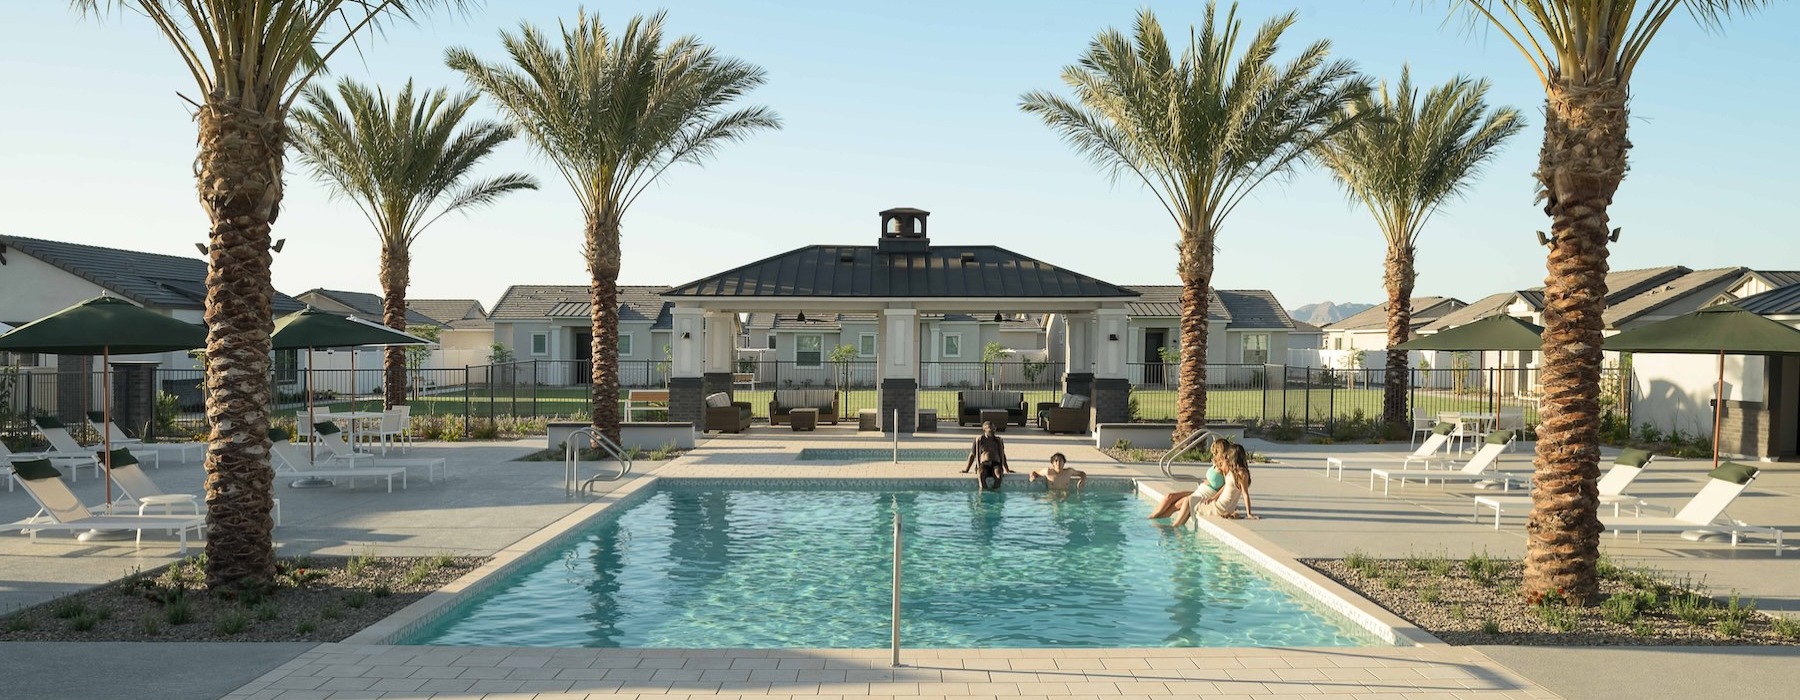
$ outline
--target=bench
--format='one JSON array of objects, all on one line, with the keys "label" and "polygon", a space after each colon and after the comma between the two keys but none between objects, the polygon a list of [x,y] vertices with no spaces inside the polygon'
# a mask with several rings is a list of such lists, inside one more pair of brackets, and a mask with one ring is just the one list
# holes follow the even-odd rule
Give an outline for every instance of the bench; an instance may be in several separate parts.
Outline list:
[{"label": "bench", "polygon": [[638,389],[633,389],[628,391],[624,414],[625,420],[629,422],[636,420],[638,411],[667,411],[670,398],[668,390]]}]

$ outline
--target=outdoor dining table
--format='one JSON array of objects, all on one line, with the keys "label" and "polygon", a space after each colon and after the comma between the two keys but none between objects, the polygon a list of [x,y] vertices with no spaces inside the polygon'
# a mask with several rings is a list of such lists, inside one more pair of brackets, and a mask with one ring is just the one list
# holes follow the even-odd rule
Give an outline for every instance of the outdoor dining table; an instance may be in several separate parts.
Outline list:
[{"label": "outdoor dining table", "polygon": [[316,418],[325,420],[345,422],[350,441],[352,446],[357,445],[357,432],[358,424],[364,421],[378,421],[384,417],[383,411],[328,411],[316,413]]}]

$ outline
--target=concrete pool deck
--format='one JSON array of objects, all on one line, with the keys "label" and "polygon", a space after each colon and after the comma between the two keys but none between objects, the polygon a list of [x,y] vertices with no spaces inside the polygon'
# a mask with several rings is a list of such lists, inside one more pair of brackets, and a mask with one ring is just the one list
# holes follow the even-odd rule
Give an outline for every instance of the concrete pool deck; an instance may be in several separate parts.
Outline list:
[{"label": "concrete pool deck", "polygon": [[[712,651],[408,647],[335,643],[315,645],[250,645],[256,658],[234,665],[186,644],[104,645],[108,656],[161,659],[168,685],[121,668],[69,678],[50,669],[16,676],[22,688],[60,689],[66,697],[110,697],[129,687],[134,697],[219,697],[176,680],[208,674],[233,698],[600,698],[606,700],[806,700],[845,697],[982,700],[1143,697],[1474,699],[1568,697],[1696,698],[1712,696],[1726,687],[1705,677],[1749,680],[1729,683],[1734,699],[1788,697],[1800,683],[1800,654],[1785,648],[1592,649],[1435,646],[1369,649],[1130,649],[905,651],[906,669],[887,669],[886,651]],[[449,458],[452,478],[389,495],[377,488],[298,490],[278,485],[286,523],[276,531],[281,554],[492,554],[587,505],[589,498],[564,499],[561,464],[511,462],[535,442],[426,445],[409,454]],[[1302,556],[1336,557],[1353,548],[1384,557],[1432,551],[1516,556],[1523,550],[1522,519],[1509,514],[1499,531],[1470,519],[1467,488],[1410,487],[1386,499],[1366,489],[1366,466],[1394,464],[1406,450],[1389,446],[1292,446],[1251,442],[1251,448],[1284,463],[1256,467],[1257,521],[1216,524]],[[815,477],[960,476],[961,463],[844,464],[794,462],[797,449],[891,447],[877,435],[838,428],[798,434],[759,427],[746,434],[711,438],[680,460],[638,468],[661,477]],[[128,543],[82,544],[56,537],[35,545],[11,533],[0,537],[0,609],[33,603],[173,560],[174,544],[159,537],[136,553]],[[1768,545],[1729,546],[1648,534],[1642,543],[1608,537],[1602,548],[1618,559],[1703,578],[1717,591],[1739,590],[1770,609],[1800,610],[1800,553],[1776,559]],[[1118,465],[1093,448],[1091,440],[1016,429],[1004,435],[1020,479],[1058,450],[1093,475],[1161,479],[1152,465]],[[1732,508],[1733,517],[1789,529],[1800,522],[1800,475],[1774,466]],[[1663,504],[1696,492],[1707,464],[1659,460],[1632,491]],[[173,461],[149,475],[167,490],[199,492],[200,466]],[[903,439],[905,448],[962,448],[974,437],[971,431]],[[14,660],[70,653],[71,645],[8,643],[0,651]],[[0,493],[0,517],[19,520],[35,509],[23,493]],[[1351,472],[1343,482],[1323,477],[1322,458],[1347,456]],[[98,502],[98,480],[75,484],[81,497]],[[1501,465],[1528,470],[1529,445]],[[1704,663],[1726,675],[1691,674],[1692,663]]]}]

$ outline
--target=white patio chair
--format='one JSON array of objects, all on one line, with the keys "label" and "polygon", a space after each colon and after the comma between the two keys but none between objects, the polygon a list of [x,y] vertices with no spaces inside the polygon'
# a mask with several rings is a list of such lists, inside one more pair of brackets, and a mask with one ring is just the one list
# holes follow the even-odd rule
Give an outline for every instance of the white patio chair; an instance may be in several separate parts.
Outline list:
[{"label": "white patio chair", "polygon": [[1495,431],[1487,436],[1484,446],[1460,470],[1450,471],[1426,470],[1397,470],[1379,469],[1371,470],[1369,487],[1372,491],[1375,479],[1380,478],[1384,485],[1384,495],[1389,495],[1391,482],[1398,479],[1403,489],[1409,479],[1422,481],[1427,484],[1434,480],[1446,485],[1449,481],[1472,482],[1499,481],[1505,490],[1509,490],[1514,476],[1486,470],[1495,464],[1499,456],[1513,439],[1513,435],[1505,431]]},{"label": "white patio chair", "polygon": [[1438,422],[1430,412],[1415,408],[1412,413],[1412,429],[1409,441],[1409,446],[1415,446],[1419,440],[1421,435],[1429,435],[1434,427]]},{"label": "white patio chair", "polygon": [[[1613,516],[1619,516],[1621,507],[1625,505],[1633,506],[1634,514],[1641,514],[1641,508],[1647,503],[1641,499],[1624,493],[1625,489],[1637,478],[1655,457],[1645,450],[1625,449],[1615,459],[1613,464],[1597,483],[1598,498],[1601,504],[1613,506]],[[1482,507],[1494,509],[1494,527],[1499,530],[1501,514],[1507,509],[1529,509],[1532,504],[1531,496],[1479,496],[1474,499],[1475,520],[1479,521]]]},{"label": "white patio chair", "polygon": [[1673,517],[1601,517],[1602,524],[1616,536],[1621,531],[1636,532],[1639,542],[1643,533],[1657,533],[1698,531],[1708,533],[1729,534],[1733,548],[1738,544],[1742,535],[1751,534],[1773,537],[1777,556],[1783,553],[1783,532],[1777,528],[1753,525],[1723,516],[1726,509],[1755,479],[1759,470],[1752,466],[1727,461],[1709,473],[1708,483]]},{"label": "white patio chair", "polygon": [[408,407],[402,406],[384,410],[377,430],[373,433],[364,433],[373,441],[377,441],[381,444],[382,455],[386,454],[390,444],[398,444],[404,453],[407,447],[406,423],[408,415]]},{"label": "white patio chair", "polygon": [[28,533],[34,543],[40,531],[132,530],[137,532],[137,544],[140,548],[143,530],[161,530],[179,533],[182,555],[187,553],[188,531],[204,538],[206,519],[204,515],[98,515],[57,478],[61,474],[46,460],[25,460],[13,463],[12,480],[20,483],[40,507],[38,513],[30,518],[5,525],[6,529]]}]

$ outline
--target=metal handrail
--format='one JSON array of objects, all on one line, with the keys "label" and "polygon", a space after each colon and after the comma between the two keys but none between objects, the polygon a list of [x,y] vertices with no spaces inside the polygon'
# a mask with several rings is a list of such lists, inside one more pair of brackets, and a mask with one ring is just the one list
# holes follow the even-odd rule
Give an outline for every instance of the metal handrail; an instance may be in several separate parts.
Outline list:
[{"label": "metal handrail", "polygon": [[1209,438],[1215,439],[1219,437],[1204,429],[1191,434],[1175,445],[1159,459],[1158,464],[1160,470],[1165,477],[1174,478],[1173,466],[1178,457],[1189,450],[1207,443]]},{"label": "metal handrail", "polygon": [[[591,427],[572,432],[565,444],[565,493],[590,490],[597,481],[617,481],[629,474],[633,467],[633,461],[618,443]],[[577,438],[585,435],[588,439],[589,444],[597,447],[610,456],[620,465],[619,470],[611,475],[601,473],[582,481],[578,486],[574,484],[578,476],[580,453]]]},{"label": "metal handrail", "polygon": [[891,667],[896,668],[904,667],[900,660],[901,630],[902,550],[902,520],[896,497],[893,503],[893,533],[894,549],[893,554],[891,632]]}]

